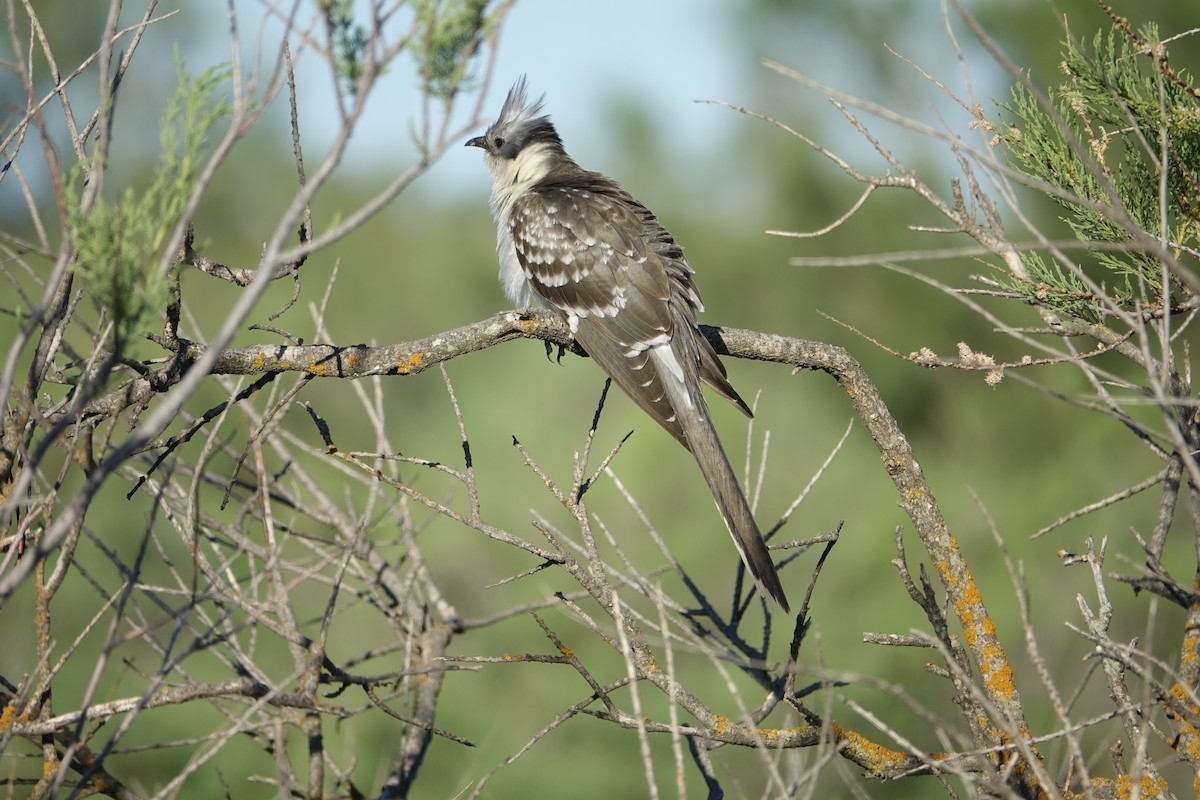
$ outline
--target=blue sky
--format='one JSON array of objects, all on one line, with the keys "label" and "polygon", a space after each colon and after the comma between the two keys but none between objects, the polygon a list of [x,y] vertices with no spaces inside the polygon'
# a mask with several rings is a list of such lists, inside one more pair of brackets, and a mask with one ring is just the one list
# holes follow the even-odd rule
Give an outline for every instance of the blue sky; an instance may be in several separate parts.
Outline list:
[{"label": "blue sky", "polygon": [[[621,159],[603,115],[616,98],[654,110],[655,124],[679,125],[684,134],[678,138],[679,156],[706,152],[737,120],[731,111],[696,103],[697,99],[736,99],[739,76],[745,74],[744,53],[734,53],[721,29],[730,5],[711,2],[613,0],[602,4],[558,2],[554,0],[518,0],[504,24],[494,78],[485,103],[485,114],[493,118],[513,80],[525,73],[532,95],[545,93],[547,111],[552,115],[573,155],[589,168],[605,170]],[[487,189],[491,177],[482,169],[478,152],[450,152],[436,166],[437,183],[456,193]],[[384,91],[402,106],[417,100],[410,73],[391,75]],[[362,130],[362,139],[381,136],[392,126],[367,123]]]},{"label": "blue sky", "polygon": [[[736,29],[740,3],[717,0],[611,0],[602,4],[543,0],[517,0],[503,27],[493,82],[488,89],[484,108],[490,122],[498,111],[508,88],[519,75],[526,74],[532,95],[545,94],[547,107],[573,156],[587,168],[612,172],[625,163],[606,113],[617,103],[645,110],[658,134],[670,137],[673,170],[701,166],[737,126],[756,124],[727,109],[695,101],[703,99],[754,104],[748,80],[787,83],[761,66]],[[776,32],[772,43],[764,43],[771,57],[838,88],[872,97],[871,77],[859,65],[866,48],[883,51],[884,41],[862,41],[849,48],[835,34],[804,26],[796,30]],[[381,152],[405,156],[391,161],[398,170],[414,153],[408,141],[397,141],[395,131],[408,129],[418,97],[410,60],[402,56],[384,78],[368,116],[356,133],[349,164],[378,168]],[[941,26],[938,3],[929,3],[908,16],[902,29],[888,31],[889,43],[934,73],[951,81],[959,74]],[[491,184],[477,153],[450,150],[422,182],[421,190],[454,196],[478,192]],[[798,86],[788,91],[786,108],[760,108],[754,110],[795,115],[815,109],[840,127],[845,125],[820,97]],[[946,101],[915,72],[909,82],[920,93],[910,111],[924,117],[932,104]],[[332,108],[319,105],[329,97],[323,92],[302,100],[305,118],[333,120]],[[309,86],[327,87],[326,77],[311,74]],[[260,14],[260,7],[246,0],[248,17]],[[883,102],[899,98],[873,96]],[[469,97],[462,110],[473,107]],[[897,61],[897,70],[910,68]]]},{"label": "blue sky", "polygon": [[[504,24],[493,82],[486,95],[485,114],[494,117],[510,84],[524,73],[533,92],[546,94],[546,104],[572,153],[583,165],[631,182],[619,132],[606,115],[617,105],[641,109],[658,136],[669,137],[671,163],[663,165],[662,175],[685,175],[692,170],[715,170],[719,144],[731,141],[733,130],[757,124],[721,107],[694,102],[706,98],[754,105],[753,80],[783,86],[783,101],[757,111],[780,114],[811,134],[821,129],[816,115],[843,125],[816,94],[794,87],[761,67],[736,27],[743,4],[726,0],[609,0],[603,4],[541,0],[516,0]],[[129,97],[166,97],[175,84],[169,47],[179,41],[191,75],[231,60],[223,5],[165,1],[158,10],[166,15],[172,5],[181,10],[151,28],[130,77],[119,122],[137,129],[128,139],[139,152],[154,145],[162,105],[130,105]],[[916,99],[877,96],[881,90],[859,65],[863,56],[884,47],[870,35],[849,44],[815,22],[776,32],[761,47],[773,57],[827,83],[904,108],[927,119],[931,93],[918,75],[908,82],[924,92]],[[416,157],[408,132],[417,111],[418,95],[411,58],[402,53],[383,77],[365,118],[357,128],[344,167],[354,173],[396,174]],[[307,161],[312,166],[334,134],[336,119],[328,67],[304,46],[294,31],[288,36],[299,59],[300,113]],[[886,31],[890,42],[934,73],[953,80],[958,74],[938,18],[938,2],[915,6],[900,29]],[[272,68],[284,30],[277,17],[265,19],[265,0],[235,0],[243,74]],[[477,152],[452,147],[420,182],[419,192],[452,197],[483,196],[490,182]],[[272,147],[287,146],[285,95],[257,135],[268,136]],[[94,101],[96,82],[87,76],[73,86],[81,109]],[[40,156],[31,150],[23,155],[32,180],[41,174]],[[315,10],[315,0],[297,0],[304,25]],[[135,24],[143,9],[125,8],[123,23]],[[390,34],[394,41],[407,23],[402,13]],[[839,127],[835,145],[848,144]]]},{"label": "blue sky", "polygon": [[678,139],[682,148],[704,147],[722,125],[731,122],[729,112],[693,102],[697,99],[733,99],[745,66],[737,61],[745,55],[733,52],[720,28],[729,13],[727,3],[670,0],[633,2],[629,0],[592,4],[557,2],[553,0],[520,0],[513,9],[504,30],[496,71],[497,82],[489,92],[489,107],[498,110],[509,82],[521,73],[527,74],[531,90],[546,92],[547,106],[574,149],[608,159],[611,146],[600,115],[612,97],[624,96],[655,109],[687,133]]}]

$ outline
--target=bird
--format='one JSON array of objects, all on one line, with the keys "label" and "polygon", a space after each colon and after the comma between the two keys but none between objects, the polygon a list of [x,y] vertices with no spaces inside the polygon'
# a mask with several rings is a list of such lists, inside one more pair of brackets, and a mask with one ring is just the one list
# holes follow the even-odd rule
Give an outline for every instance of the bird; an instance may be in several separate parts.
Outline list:
[{"label": "bird", "polygon": [[729,382],[725,369],[695,320],[704,305],[682,248],[651,211],[610,178],[582,168],[569,156],[550,117],[543,113],[544,96],[530,103],[524,75],[511,88],[495,122],[465,145],[483,149],[483,158],[494,178],[489,204],[496,224],[500,280],[507,297],[520,308],[536,303],[562,316],[576,342],[649,417],[692,453],[741,557],[762,596],[772,598],[786,613],[790,610],[779,575],[710,417],[701,384],[705,384],[751,418],[753,412]]}]

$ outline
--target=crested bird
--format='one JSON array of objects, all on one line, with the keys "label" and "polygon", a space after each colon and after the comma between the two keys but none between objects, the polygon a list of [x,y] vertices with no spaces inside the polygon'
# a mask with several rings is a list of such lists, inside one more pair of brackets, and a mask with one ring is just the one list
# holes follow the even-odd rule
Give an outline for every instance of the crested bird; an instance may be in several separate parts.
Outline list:
[{"label": "crested bird", "polygon": [[560,314],[578,343],[641,409],[692,453],[738,550],[760,593],[790,610],[774,564],[713,425],[700,384],[707,385],[750,418],[751,410],[728,381],[726,370],[695,320],[704,307],[682,248],[651,211],[607,176],[581,168],[567,153],[550,117],[542,113],[544,100],[529,102],[523,76],[510,90],[498,118],[483,134],[465,143],[480,148],[494,179],[489,201],[497,227],[500,280],[509,299],[520,307],[535,302]]}]

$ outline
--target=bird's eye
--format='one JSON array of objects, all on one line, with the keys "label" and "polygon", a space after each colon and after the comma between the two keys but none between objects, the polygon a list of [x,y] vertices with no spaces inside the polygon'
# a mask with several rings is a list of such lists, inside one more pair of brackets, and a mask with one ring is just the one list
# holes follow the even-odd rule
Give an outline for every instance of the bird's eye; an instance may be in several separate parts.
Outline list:
[{"label": "bird's eye", "polygon": [[503,147],[505,143],[504,138],[498,136],[494,137],[492,143],[494,148],[498,149]]}]

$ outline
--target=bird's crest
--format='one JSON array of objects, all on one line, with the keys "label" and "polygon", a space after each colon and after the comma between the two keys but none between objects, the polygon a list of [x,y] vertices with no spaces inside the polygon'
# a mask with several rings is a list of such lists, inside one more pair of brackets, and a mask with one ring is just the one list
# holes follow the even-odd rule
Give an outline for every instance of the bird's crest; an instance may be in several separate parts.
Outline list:
[{"label": "bird's crest", "polygon": [[486,137],[488,143],[500,156],[511,158],[523,147],[534,141],[551,142],[561,147],[561,141],[548,115],[542,114],[544,95],[531,103],[527,98],[526,79],[522,75],[509,91],[498,118],[488,129]]}]

